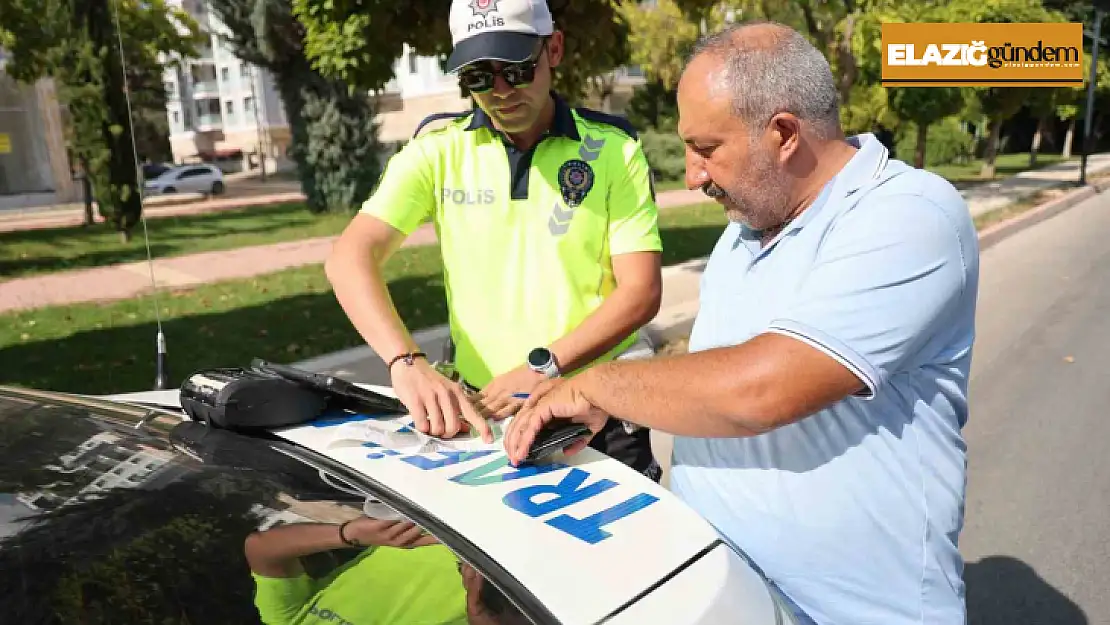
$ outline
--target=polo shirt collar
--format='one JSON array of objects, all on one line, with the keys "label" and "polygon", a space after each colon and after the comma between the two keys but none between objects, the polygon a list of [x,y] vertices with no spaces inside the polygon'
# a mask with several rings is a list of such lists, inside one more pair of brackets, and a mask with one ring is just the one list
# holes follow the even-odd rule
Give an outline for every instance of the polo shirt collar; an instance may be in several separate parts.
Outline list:
[{"label": "polo shirt collar", "polygon": [[880,178],[889,158],[888,149],[871,133],[859,134],[845,140],[858,150],[845,165],[826,185],[812,205],[793,223],[785,230],[792,231],[799,230],[815,216],[826,203],[850,196]]},{"label": "polo shirt collar", "polygon": [[[576,121],[568,104],[556,92],[551,92],[555,108],[551,127],[545,136],[565,137],[577,141],[581,140]],[[495,133],[498,133],[489,116],[480,106],[475,106],[471,121],[466,129],[471,131],[484,127]]]}]

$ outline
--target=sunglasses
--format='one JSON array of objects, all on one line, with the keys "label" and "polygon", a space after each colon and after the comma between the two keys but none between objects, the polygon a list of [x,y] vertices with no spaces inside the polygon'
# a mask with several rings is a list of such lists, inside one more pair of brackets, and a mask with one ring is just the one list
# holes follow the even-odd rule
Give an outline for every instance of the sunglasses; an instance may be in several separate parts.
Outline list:
[{"label": "sunglasses", "polygon": [[494,68],[491,62],[484,62],[464,68],[459,74],[459,85],[472,93],[483,93],[491,91],[494,87],[496,78],[499,74],[512,88],[525,88],[535,80],[535,72],[543,51],[546,46],[545,41],[532,58],[522,62],[504,64],[499,70]]}]

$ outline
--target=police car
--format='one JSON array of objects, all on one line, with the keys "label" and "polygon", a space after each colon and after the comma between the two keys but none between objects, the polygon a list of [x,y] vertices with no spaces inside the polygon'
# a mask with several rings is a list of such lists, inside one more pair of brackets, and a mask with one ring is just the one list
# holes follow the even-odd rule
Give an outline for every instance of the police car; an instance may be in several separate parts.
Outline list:
[{"label": "police car", "polygon": [[[137,623],[141,622],[258,623],[253,582],[244,557],[244,540],[251,532],[304,521],[336,523],[363,515],[408,517],[476,570],[529,622],[537,624],[792,624],[780,595],[702,519],[665,489],[619,463],[589,449],[570,458],[559,455],[531,466],[510,467],[498,440],[489,446],[476,439],[425,441],[408,427],[407,417],[334,413],[302,425],[247,436],[190,421],[181,409],[177,391],[156,391],[99,398],[0,388],[0,623]],[[343,561],[343,553],[325,553],[304,567],[323,575]],[[366,387],[388,395],[389,388]]]}]

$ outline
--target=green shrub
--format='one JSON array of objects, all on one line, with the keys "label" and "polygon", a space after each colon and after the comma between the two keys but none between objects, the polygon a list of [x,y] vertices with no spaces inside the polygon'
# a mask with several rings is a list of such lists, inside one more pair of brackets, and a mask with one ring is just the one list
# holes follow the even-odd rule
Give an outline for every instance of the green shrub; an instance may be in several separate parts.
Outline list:
[{"label": "green shrub", "polygon": [[[974,139],[972,135],[961,128],[960,121],[954,117],[950,117],[933,124],[929,127],[926,145],[926,160],[925,165],[929,167],[954,163],[964,163],[971,159]],[[913,164],[914,156],[916,151],[917,133],[916,124],[907,123],[900,125],[896,147],[897,159]]]},{"label": "green shrub", "polygon": [[685,145],[675,132],[661,132],[650,130],[640,134],[646,158],[655,175],[655,181],[660,182],[674,181],[682,179],[685,174]]},{"label": "green shrub", "polygon": [[303,142],[296,145],[295,155],[300,162],[302,184],[310,210],[314,212],[351,212],[357,210],[375,187],[382,170],[378,155],[377,126],[374,121],[374,111],[369,99],[360,94],[350,95],[342,85],[338,85],[320,94],[306,89],[303,94],[303,107],[301,112],[304,125]]},{"label": "green shrub", "polygon": [[676,90],[669,90],[657,82],[649,82],[635,88],[632,97],[624,114],[631,124],[640,131],[645,131],[650,129],[666,131],[676,129],[678,116]]}]

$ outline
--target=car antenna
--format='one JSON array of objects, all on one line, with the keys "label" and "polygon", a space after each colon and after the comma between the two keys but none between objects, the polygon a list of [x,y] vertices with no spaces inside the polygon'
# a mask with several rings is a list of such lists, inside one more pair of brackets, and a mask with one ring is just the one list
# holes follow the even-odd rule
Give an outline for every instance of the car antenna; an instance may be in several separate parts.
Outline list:
[{"label": "car antenna", "polygon": [[[156,373],[153,390],[164,390],[169,386],[169,380],[166,341],[163,330],[159,307],[158,290],[147,227],[145,206],[143,198],[143,189],[136,190],[140,207],[140,216],[153,297],[153,304],[157,328],[156,339]],[[137,181],[141,178],[139,162],[128,79],[126,61],[122,41],[119,0],[113,0],[114,18],[126,103],[132,150]]]}]

